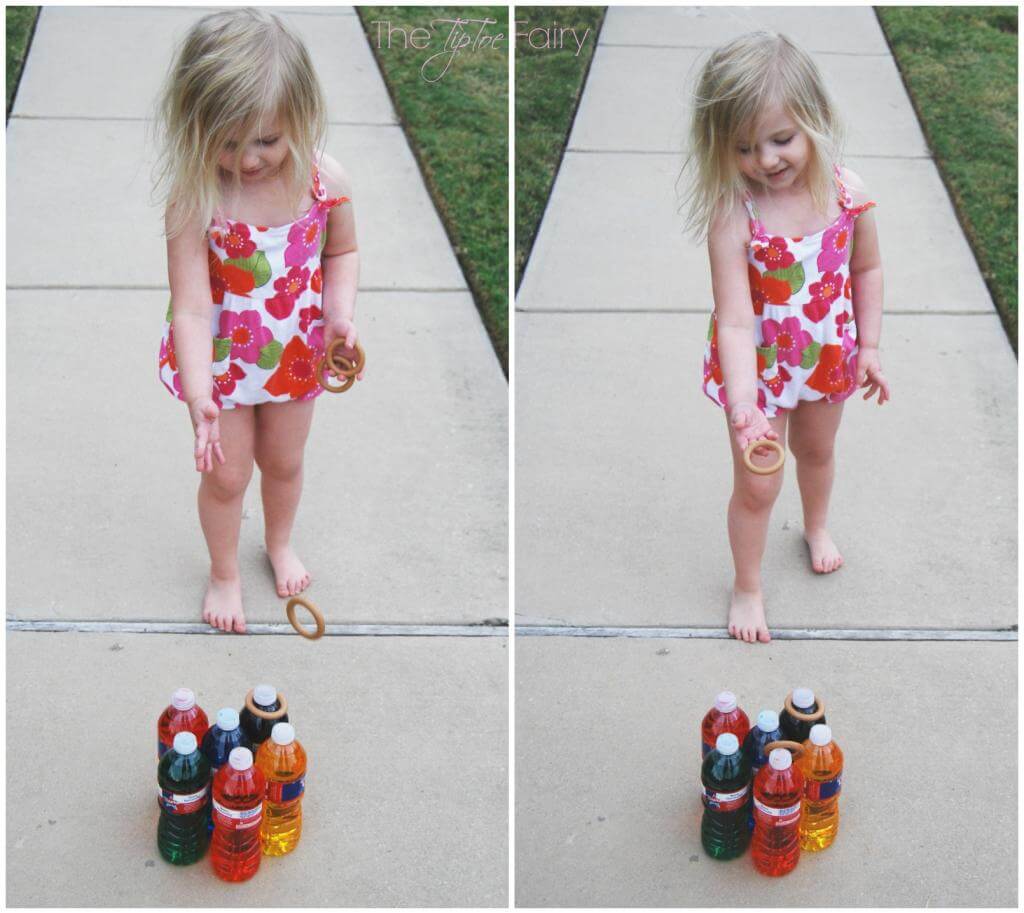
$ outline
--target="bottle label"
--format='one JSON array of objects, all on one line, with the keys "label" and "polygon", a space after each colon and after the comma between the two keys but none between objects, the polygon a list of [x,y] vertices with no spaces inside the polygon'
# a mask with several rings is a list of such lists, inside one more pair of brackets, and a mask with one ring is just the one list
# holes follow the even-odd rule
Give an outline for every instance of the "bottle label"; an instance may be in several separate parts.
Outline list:
[{"label": "bottle label", "polygon": [[702,747],[701,745],[702,755],[702,759],[706,757],[714,747],[714,745],[702,741]]},{"label": "bottle label", "polygon": [[749,789],[749,784],[740,790],[728,793],[715,791],[704,787],[703,792],[703,800],[705,807],[711,810],[723,812],[730,812],[739,810],[745,805]]},{"label": "bottle label", "polygon": [[304,792],[304,776],[294,781],[288,782],[268,782],[266,798],[270,801],[281,804],[293,801],[301,797]]},{"label": "bottle label", "polygon": [[832,779],[823,781],[817,781],[809,779],[805,780],[805,798],[809,800],[816,801],[827,800],[839,794],[841,790],[842,780],[842,772]]},{"label": "bottle label", "polygon": [[165,753],[170,749],[170,746],[164,745],[158,738],[158,760],[162,758]]},{"label": "bottle label", "polygon": [[263,807],[262,802],[253,808],[247,809],[231,809],[221,804],[214,798],[213,805],[215,817],[220,816],[220,823],[230,829],[239,830],[259,825],[261,820]]},{"label": "bottle label", "polygon": [[756,810],[769,817],[768,826],[773,827],[780,827],[790,825],[799,820],[801,809],[800,801],[791,806],[782,808],[772,807],[761,802],[755,797],[753,801]]},{"label": "bottle label", "polygon": [[205,785],[200,791],[190,794],[179,794],[158,787],[158,800],[162,808],[169,813],[177,815],[187,815],[197,812],[203,808],[206,802],[209,786]]}]

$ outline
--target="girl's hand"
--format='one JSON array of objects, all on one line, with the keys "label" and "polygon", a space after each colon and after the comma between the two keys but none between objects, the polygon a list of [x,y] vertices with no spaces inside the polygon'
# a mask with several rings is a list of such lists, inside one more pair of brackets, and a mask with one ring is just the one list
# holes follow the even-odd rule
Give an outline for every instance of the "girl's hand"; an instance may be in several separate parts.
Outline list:
[{"label": "girl's hand", "polygon": [[[338,338],[345,338],[345,348],[351,352],[352,357],[355,357],[354,347],[358,337],[358,332],[354,322],[349,318],[343,317],[325,318],[324,327],[325,351],[329,351],[334,340]],[[365,370],[356,376],[356,380],[363,380]]]},{"label": "girl's hand", "polygon": [[212,472],[214,457],[222,465],[226,462],[220,445],[219,416],[220,409],[209,396],[196,398],[188,404],[195,435],[195,447],[194,454],[197,472]]},{"label": "girl's hand", "polygon": [[857,382],[858,387],[869,387],[863,399],[868,400],[878,392],[878,405],[882,405],[891,398],[889,383],[882,372],[880,362],[878,349],[869,347],[859,349],[857,361],[858,365]]},{"label": "girl's hand", "polygon": [[[752,404],[744,403],[738,403],[731,407],[729,415],[737,445],[741,451],[745,451],[752,442],[764,439],[773,441],[778,439],[778,433],[773,430],[768,420],[761,410]],[[765,448],[759,448],[753,452],[765,456],[769,451]]]}]

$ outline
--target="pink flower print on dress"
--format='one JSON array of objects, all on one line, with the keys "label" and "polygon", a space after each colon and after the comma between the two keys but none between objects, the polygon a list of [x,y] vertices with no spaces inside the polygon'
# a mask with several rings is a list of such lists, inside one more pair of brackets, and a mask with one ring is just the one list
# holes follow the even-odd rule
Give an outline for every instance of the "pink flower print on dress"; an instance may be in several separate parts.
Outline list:
[{"label": "pink flower print on dress", "polygon": [[811,321],[820,322],[830,311],[832,302],[836,300],[841,293],[843,277],[831,272],[825,272],[818,282],[811,283],[808,289],[811,299],[803,308],[803,312]]},{"label": "pink flower print on dress", "polygon": [[270,329],[263,326],[261,315],[255,310],[239,312],[221,312],[219,334],[221,338],[230,338],[231,342],[230,358],[237,358],[248,363],[256,363],[260,357],[260,350],[273,340],[273,335]]},{"label": "pink flower print on dress", "polygon": [[793,316],[783,319],[781,323],[771,319],[767,319],[762,322],[763,340],[763,345],[769,347],[774,344],[777,348],[777,359],[779,363],[785,363],[795,367],[800,365],[804,351],[813,341],[812,335],[802,328],[798,317]]},{"label": "pink flower print on dress", "polygon": [[325,216],[321,214],[318,207],[314,206],[308,217],[297,222],[290,229],[288,235],[288,245],[284,253],[284,261],[287,266],[303,266],[307,261],[318,254],[321,234],[325,227]]},{"label": "pink flower print on dress", "polygon": [[277,319],[282,320],[290,316],[294,308],[296,299],[305,291],[308,286],[310,272],[308,268],[294,266],[290,268],[287,274],[275,280],[274,287],[278,294],[266,302],[267,311]]},{"label": "pink flower print on dress", "polygon": [[772,237],[767,245],[758,245],[754,247],[754,256],[760,262],[764,263],[768,272],[787,268],[795,262],[795,256],[788,250],[785,239],[781,237]]},{"label": "pink flower print on dress", "polygon": [[249,228],[245,223],[236,223],[228,222],[228,230],[226,234],[216,233],[215,238],[217,245],[226,251],[229,259],[246,259],[256,251],[256,243],[251,240]]},{"label": "pink flower print on dress", "polygon": [[847,261],[849,253],[849,244],[852,234],[852,226],[849,214],[844,210],[837,222],[826,230],[822,239],[822,248],[817,260],[817,268],[822,271],[834,271],[840,269]]}]

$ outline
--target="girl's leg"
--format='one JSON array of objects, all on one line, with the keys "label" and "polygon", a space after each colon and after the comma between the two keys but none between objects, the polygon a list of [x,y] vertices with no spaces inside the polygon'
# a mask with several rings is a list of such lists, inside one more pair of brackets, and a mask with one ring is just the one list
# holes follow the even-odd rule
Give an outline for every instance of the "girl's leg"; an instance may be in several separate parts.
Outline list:
[{"label": "girl's leg", "polygon": [[805,535],[810,551],[813,570],[819,573],[830,573],[842,566],[843,560],[826,527],[827,512],[835,471],[834,442],[843,412],[843,403],[830,404],[824,400],[801,402],[793,412],[790,422],[790,448],[797,462],[797,477],[803,506]]},{"label": "girl's leg", "polygon": [[242,603],[241,584],[237,556],[243,497],[253,471],[254,412],[251,407],[239,407],[221,411],[219,421],[222,445],[226,461],[223,465],[214,461],[213,471],[202,474],[198,495],[199,514],[211,561],[210,581],[203,602],[203,619],[216,628],[243,633],[246,629]]},{"label": "girl's leg", "polygon": [[261,489],[265,519],[265,538],[267,553],[274,571],[278,595],[283,597],[300,593],[310,585],[311,578],[291,547],[291,533],[302,489],[304,448],[312,420],[314,400],[263,404],[256,407],[256,427],[255,460],[261,471]]},{"label": "girl's leg", "polygon": [[[734,490],[728,507],[728,528],[736,575],[729,611],[728,630],[733,637],[751,643],[757,640],[767,643],[770,639],[764,612],[760,570],[771,510],[781,488],[784,469],[768,476],[758,475],[747,470],[727,418],[727,425],[734,466]],[[778,435],[780,443],[785,443],[788,412],[782,411],[769,422]],[[778,456],[773,452],[766,458],[754,456],[754,462],[771,463]]]}]

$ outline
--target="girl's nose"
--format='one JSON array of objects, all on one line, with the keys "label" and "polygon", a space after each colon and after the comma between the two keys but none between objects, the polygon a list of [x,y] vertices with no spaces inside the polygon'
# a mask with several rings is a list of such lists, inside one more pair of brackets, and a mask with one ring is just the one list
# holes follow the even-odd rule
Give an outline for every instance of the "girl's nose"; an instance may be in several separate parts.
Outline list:
[{"label": "girl's nose", "polygon": [[258,154],[252,150],[246,150],[242,159],[242,168],[246,170],[254,170],[259,166],[260,162]]}]

